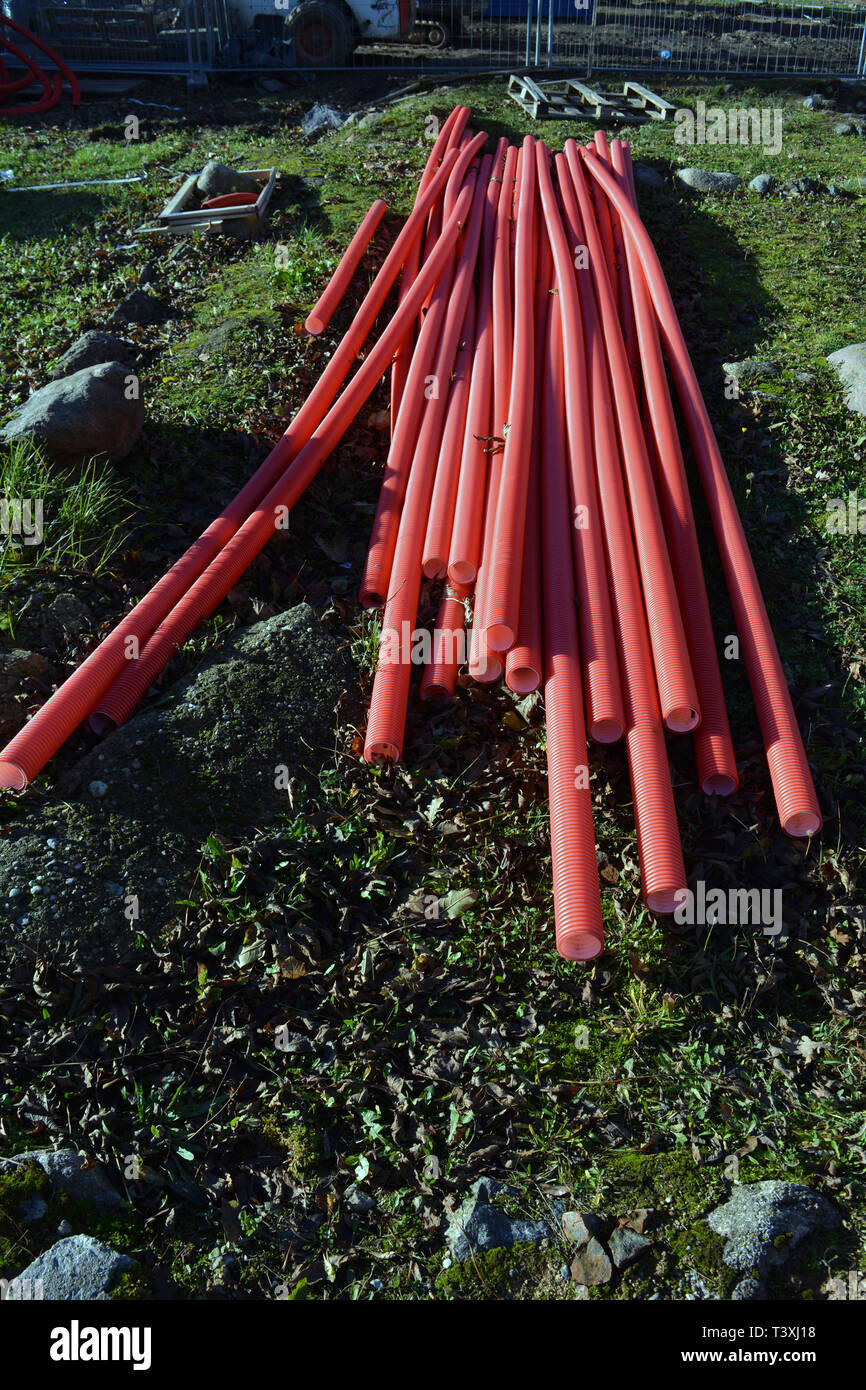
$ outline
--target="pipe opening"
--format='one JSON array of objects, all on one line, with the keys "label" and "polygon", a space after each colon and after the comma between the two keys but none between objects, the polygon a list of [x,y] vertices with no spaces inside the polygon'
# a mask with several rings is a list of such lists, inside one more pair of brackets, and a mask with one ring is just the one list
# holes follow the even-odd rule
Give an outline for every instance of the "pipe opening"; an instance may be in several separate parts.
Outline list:
[{"label": "pipe opening", "polygon": [[702,791],[707,795],[730,796],[737,790],[737,780],[728,774],[716,773],[705,778],[702,783]]},{"label": "pipe opening", "polygon": [[515,667],[506,675],[506,684],[513,693],[526,694],[531,693],[539,688],[541,682],[540,673],[531,667]]},{"label": "pipe opening", "polygon": [[477,577],[477,568],[466,561],[456,561],[448,567],[448,577],[452,583],[463,585],[469,584]]},{"label": "pipe opening", "polygon": [[801,837],[814,835],[820,830],[822,822],[820,817],[810,812],[798,812],[784,819],[783,828],[787,834],[793,837]]},{"label": "pipe opening", "polygon": [[688,733],[695,729],[700,723],[700,712],[690,707],[685,706],[675,708],[669,711],[665,717],[665,725],[670,731],[680,733]]},{"label": "pipe opening", "polygon": [[648,892],[645,899],[646,905],[651,912],[659,914],[672,914],[678,905],[677,894],[687,886],[683,883],[674,887],[658,889]]},{"label": "pipe opening", "polygon": [[583,932],[577,931],[570,934],[561,934],[557,940],[557,949],[563,957],[570,960],[581,961],[592,959],[599,955],[603,949],[603,942],[591,932]]},{"label": "pipe opening", "polygon": [[91,729],[94,733],[102,737],[113,731],[119,726],[117,721],[104,711],[98,710],[94,710],[90,716],[88,722]]},{"label": "pipe opening", "polygon": [[517,635],[506,624],[497,624],[487,628],[484,634],[488,647],[498,652],[507,652],[514,644]]},{"label": "pipe opening", "polygon": [[21,767],[11,762],[0,762],[0,788],[18,791],[24,790],[28,780]]},{"label": "pipe opening", "polygon": [[617,742],[624,737],[624,727],[618,720],[610,718],[595,721],[590,726],[590,737],[596,742],[605,744]]}]

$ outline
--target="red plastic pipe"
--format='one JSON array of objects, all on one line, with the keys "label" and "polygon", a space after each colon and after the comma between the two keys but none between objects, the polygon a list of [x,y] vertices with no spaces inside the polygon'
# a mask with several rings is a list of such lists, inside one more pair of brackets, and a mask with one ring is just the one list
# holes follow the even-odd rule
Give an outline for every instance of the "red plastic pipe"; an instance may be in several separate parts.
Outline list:
[{"label": "red plastic pipe", "polygon": [[[364,757],[370,763],[393,762],[401,757],[411,668],[411,652],[405,648],[407,635],[410,639],[417,617],[421,578],[421,559],[436,462],[448,397],[443,393],[427,401],[400,522],[388,601],[385,610],[365,740]],[[472,287],[484,213],[486,185],[472,170],[456,205],[471,209],[437,356],[435,373],[440,381],[447,381],[453,366],[466,307]]]},{"label": "red plastic pipe", "polygon": [[589,255],[589,268],[599,307],[619,430],[652,651],[663,718],[667,727],[676,732],[689,732],[700,723],[700,707],[658,501],[611,284],[603,266],[603,253],[593,218],[586,182],[573,139],[565,142],[565,154],[556,157],[561,187],[570,185],[576,195]]},{"label": "red plastic pipe", "polygon": [[[390,362],[394,347],[408,330],[431,284],[436,282],[456,243],[469,203],[468,195],[452,218],[431,261],[424,266],[412,290],[334,406],[287,469],[240,525],[236,511],[239,499],[221,517],[49,699],[0,754],[0,786],[23,790],[114,682],[109,718],[118,723],[126,718],[178,647],[234,584],[273,532],[276,520],[297,501]],[[171,614],[135,659],[135,647],[157,614],[161,616]],[[222,547],[204,570],[201,560],[221,533]],[[438,195],[435,180],[428,191],[431,202]],[[419,207],[416,223],[427,213]],[[190,573],[200,576],[190,587]],[[116,678],[123,670],[122,685]]]},{"label": "red plastic pipe", "polygon": [[[323,372],[284,435],[235,499],[129,616],[129,632],[139,649],[173,606],[278,480],[328,412],[386,299],[409,248],[420,234],[429,205],[442,195],[457,158],[450,154],[401,230],[346,334],[338,345]],[[120,720],[114,717],[122,705],[113,701],[110,690],[101,691],[104,706],[90,714],[94,731],[103,733]],[[126,673],[122,708],[127,707],[134,677]],[[143,674],[138,677],[141,699],[148,687]]]},{"label": "red plastic pipe", "polygon": [[534,404],[534,307],[536,247],[538,215],[534,140],[528,135],[523,144],[515,249],[514,333],[508,427],[503,457],[484,621],[484,636],[489,648],[506,653],[516,640],[518,628]]},{"label": "red plastic pipe", "polygon": [[431,660],[425,667],[420,686],[420,699],[426,701],[450,699],[455,693],[458,671],[464,656],[466,612],[466,601],[471,595],[471,586],[453,585],[449,583],[445,588],[438,611],[434,630]]},{"label": "red plastic pipe", "polygon": [[[457,105],[451,112],[441,128],[432,148],[421,177],[415,199],[416,206],[421,200],[440,163],[454,146],[453,142],[461,138],[470,114],[469,108]],[[392,435],[396,424],[406,379],[413,342],[407,339],[395,355],[391,380],[391,423]],[[423,232],[414,242],[406,259],[402,275],[398,303],[404,299],[417,275],[423,240]]]},{"label": "red plastic pipe", "polygon": [[[738,778],[691,500],[654,312],[636,247],[630,241],[625,249],[628,283],[633,301],[637,343],[656,462],[656,479],[677,587],[683,601],[681,605],[702,714],[701,725],[693,732],[699,782],[704,792],[730,796],[737,788]],[[634,206],[637,201],[629,178],[630,160],[627,146],[616,140],[612,148],[613,168]]]},{"label": "red plastic pipe", "polygon": [[782,828],[792,837],[817,834],[823,821],[781,662],[736,503],[658,256],[650,237],[615,177],[592,154],[585,154],[586,166],[618,210],[627,235],[636,244],[665,343],[669,364],[679,394],[708,505],[732,603],[767,754],[769,768]]},{"label": "red plastic pipe", "polygon": [[565,395],[571,486],[571,517],[582,655],[585,673],[585,699],[590,736],[597,742],[613,742],[624,736],[625,713],[613,627],[611,600],[595,471],[592,422],[582,319],[572,248],[584,243],[575,204],[565,208],[568,237],[558,209],[546,146],[537,146],[539,191],[556,272],[557,293],[561,303],[565,369]]},{"label": "red plastic pipe", "polygon": [[[597,479],[613,600],[613,618],[625,706],[626,737],[644,901],[653,912],[671,912],[676,905],[675,893],[686,887],[686,880],[638,569],[635,554],[614,415],[602,327],[592,277],[582,275],[580,296],[588,358]],[[556,156],[561,188],[567,189],[568,175],[563,155]]]},{"label": "red plastic pipe", "polygon": [[[635,315],[623,234],[618,214],[606,198],[600,195],[606,211],[611,229],[615,275],[613,283],[616,287],[620,319],[636,397],[639,404],[643,401],[643,384],[637,338]],[[611,150],[604,132],[600,130],[595,133],[595,146],[598,156],[610,166],[612,161]],[[590,190],[597,186],[591,183]]]},{"label": "red plastic pipe", "polygon": [[31,82],[34,77],[43,86],[43,96],[35,101],[21,106],[13,107],[0,106],[0,115],[5,117],[40,114],[48,111],[58,104],[62,93],[62,79],[59,73],[53,74],[50,79],[29,55],[10,39],[0,34],[0,44],[28,67],[31,73]]},{"label": "red plastic pipe", "polygon": [[447,574],[452,584],[470,585],[476,578],[480,557],[489,450],[491,445],[493,354],[492,291],[494,241],[507,141],[502,137],[496,150],[486,200],[479,277],[476,341],[472,365],[469,400]]},{"label": "red plastic pipe", "polygon": [[502,467],[502,456],[510,390],[513,344],[513,304],[511,282],[510,228],[517,150],[509,145],[506,155],[494,237],[492,290],[493,370],[493,411],[491,423],[481,554],[477,575],[470,652],[469,670],[474,679],[490,684],[499,679],[504,669],[504,659],[489,647],[486,638],[486,612],[493,548],[493,541]]},{"label": "red plastic pipe", "polygon": [[546,741],[555,935],[558,952],[568,960],[590,960],[602,952],[604,941],[581,684],[581,660],[575,604],[569,493],[566,465],[564,398],[565,394],[561,300],[552,296],[544,332],[546,351],[542,390],[542,546]]},{"label": "red plastic pipe", "polygon": [[[424,319],[416,348],[411,359],[391,448],[386,465],[359,590],[359,602],[366,607],[382,605],[387,597],[401,514],[422,416],[430,391],[444,392],[447,400],[447,376],[443,377],[433,367],[442,327],[448,312],[450,279],[446,276],[433,287],[430,307]],[[450,190],[459,189],[471,163],[484,144],[486,136],[478,135],[466,144],[456,158],[445,192],[446,199]]]},{"label": "red plastic pipe", "polygon": [[542,639],[541,510],[541,443],[544,365],[548,349],[545,329],[552,286],[552,264],[548,238],[542,232],[538,239],[536,292],[534,309],[535,331],[535,355],[533,379],[533,411],[529,479],[517,639],[507,655],[505,666],[505,684],[515,693],[526,694],[538,689],[543,680]]},{"label": "red plastic pipe", "polygon": [[[443,578],[446,574],[467,411],[471,368],[474,352],[476,312],[476,297],[473,289],[469,296],[451,383],[447,410],[423,548],[422,571],[426,578]],[[489,176],[490,157],[485,155],[478,178],[486,183]]]},{"label": "red plastic pipe", "polygon": [[314,336],[323,332],[343,298],[375,232],[387,209],[387,205],[382,199],[376,199],[352,238],[325,290],[307,317],[305,324],[306,331]]},{"label": "red plastic pipe", "polygon": [[[24,38],[49,58],[70,85],[72,104],[74,108],[81,104],[81,91],[77,78],[65,61],[59,54],[38,36],[3,13],[0,13],[0,22]],[[13,114],[5,110],[4,115]]]}]

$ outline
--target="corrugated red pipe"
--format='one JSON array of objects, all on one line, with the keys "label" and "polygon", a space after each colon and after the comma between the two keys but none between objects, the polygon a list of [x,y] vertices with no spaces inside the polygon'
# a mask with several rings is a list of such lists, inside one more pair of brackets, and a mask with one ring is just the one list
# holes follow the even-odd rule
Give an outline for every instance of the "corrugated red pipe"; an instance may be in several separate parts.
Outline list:
[{"label": "corrugated red pipe", "polygon": [[611,172],[593,155],[585,153],[586,166],[618,209],[626,234],[635,241],[667,350],[668,360],[683,409],[719,549],[764,741],[782,829],[792,836],[813,835],[821,829],[822,819],[787,683],[733,493],[657,253],[632,204]]},{"label": "corrugated red pipe", "polygon": [[351,240],[325,290],[307,317],[305,327],[310,334],[317,335],[324,331],[345,294],[375,232],[387,209],[386,203],[378,198],[371,206]]}]

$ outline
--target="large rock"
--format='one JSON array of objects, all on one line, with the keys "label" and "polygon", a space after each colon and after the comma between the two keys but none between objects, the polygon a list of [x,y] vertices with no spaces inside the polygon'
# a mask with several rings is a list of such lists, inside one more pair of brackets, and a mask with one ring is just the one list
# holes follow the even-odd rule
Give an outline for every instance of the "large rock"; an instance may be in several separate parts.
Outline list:
[{"label": "large rock", "polygon": [[663,175],[651,165],[638,161],[633,164],[633,174],[637,185],[652,189],[657,189],[663,187],[666,181]]},{"label": "large rock", "polygon": [[49,379],[54,380],[66,377],[87,367],[102,363],[113,362],[134,363],[136,356],[136,347],[129,341],[101,331],[93,330],[87,332],[72,344],[49,372]]},{"label": "large rock", "polygon": [[144,424],[145,410],[139,383],[130,381],[130,368],[122,363],[114,361],[90,366],[49,384],[35,393],[3,429],[0,435],[6,442],[27,440],[44,447],[47,452],[63,460],[98,458],[119,461],[129,454],[139,437]]},{"label": "large rock", "polygon": [[54,1192],[63,1192],[74,1199],[86,1201],[103,1210],[116,1210],[124,1205],[124,1200],[112,1186],[102,1168],[96,1164],[88,1164],[75,1149],[56,1150],[40,1150],[25,1152],[5,1160],[0,1160],[0,1173],[8,1173],[17,1166],[28,1161],[38,1163],[47,1175]]},{"label": "large rock", "polygon": [[694,191],[705,192],[732,192],[741,186],[742,180],[737,174],[721,171],[710,171],[694,168],[686,168],[678,171],[677,176],[680,182]]},{"label": "large rock", "polygon": [[136,1268],[133,1261],[92,1237],[85,1235],[73,1235],[56,1243],[21,1271],[7,1292],[7,1300],[24,1299],[37,1281],[41,1282],[41,1296],[47,1301],[107,1300],[120,1277]]},{"label": "large rock", "polygon": [[146,325],[160,322],[167,317],[167,307],[161,300],[141,288],[136,288],[119,303],[108,318],[110,324],[121,324]]},{"label": "large rock", "polygon": [[735,1186],[731,1198],[708,1215],[707,1222],[711,1229],[725,1240],[722,1258],[729,1267],[742,1272],[746,1277],[731,1295],[739,1300],[761,1297],[763,1276],[788,1264],[794,1253],[803,1242],[841,1225],[839,1213],[826,1198],[803,1185],[780,1181],[768,1180]]},{"label": "large rock", "polygon": [[198,178],[196,186],[203,199],[208,199],[233,192],[261,193],[261,187],[255,179],[228,166],[211,160],[204,168]]},{"label": "large rock", "polygon": [[846,404],[851,412],[866,415],[866,342],[852,345],[828,355],[827,360],[839,378],[844,390]]},{"label": "large rock", "polygon": [[356,675],[338,639],[322,629],[309,605],[299,606],[237,633],[196,672],[180,680],[159,703],[153,703],[101,743],[60,780],[56,793],[0,843],[0,942],[11,949],[100,960],[132,946],[138,938],[155,939],[176,915],[176,903],[196,890],[202,843],[213,829],[230,835],[271,820],[286,809],[285,777],[278,767],[299,778],[320,764],[333,744],[335,711],[345,690],[355,687]]},{"label": "large rock", "polygon": [[474,1183],[462,1205],[449,1215],[445,1235],[445,1242],[455,1260],[462,1262],[477,1254],[501,1247],[507,1247],[519,1242],[533,1242],[550,1237],[553,1233],[549,1224],[508,1214],[504,1209],[504,1201],[518,1197],[516,1190],[493,1179],[482,1178]]}]

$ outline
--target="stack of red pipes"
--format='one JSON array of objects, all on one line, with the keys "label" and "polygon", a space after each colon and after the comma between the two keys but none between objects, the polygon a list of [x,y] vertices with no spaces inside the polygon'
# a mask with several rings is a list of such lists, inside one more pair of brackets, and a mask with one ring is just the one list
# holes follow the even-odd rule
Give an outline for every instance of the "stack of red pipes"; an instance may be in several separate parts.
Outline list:
[{"label": "stack of red pipes", "polygon": [[[638,215],[628,146],[599,134],[585,149],[568,140],[560,155],[528,136],[519,150],[468,132],[469,109],[457,106],[441,129],[421,178],[414,208],[316,385],[274,449],[236,498],[0,753],[0,787],[24,788],[85,717],[101,733],[127,720],[167,662],[233,586],[316,474],[386,371],[391,370],[391,442],[360,591],[362,605],[385,607],[365,744],[367,762],[393,762],[401,758],[413,657],[425,651],[415,632],[423,578],[446,582],[419,694],[427,700],[454,694],[463,638],[470,677],[523,692],[544,688],[556,947],[568,959],[591,959],[603,949],[603,930],[588,769],[587,736],[601,745],[624,738],[631,778],[644,901],[653,912],[670,912],[686,883],[664,732],[692,733],[700,785],[707,794],[731,794],[737,778],[696,531],[665,361],[679,400],[712,521],[760,722],[781,825],[792,836],[814,835],[822,821],[786,681],[729,482],[657,255]],[[375,202],[306,325],[320,334],[345,293],[386,207]],[[399,276],[397,308],[347,383],[347,377]]]}]

